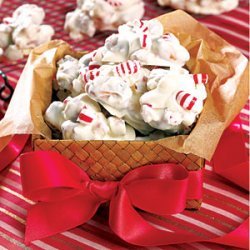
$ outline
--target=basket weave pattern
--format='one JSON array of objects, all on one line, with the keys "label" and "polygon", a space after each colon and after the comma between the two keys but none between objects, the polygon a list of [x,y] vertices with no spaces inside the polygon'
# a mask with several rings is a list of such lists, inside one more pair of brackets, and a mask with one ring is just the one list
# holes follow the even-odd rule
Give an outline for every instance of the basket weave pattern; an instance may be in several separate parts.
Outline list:
[{"label": "basket weave pattern", "polygon": [[[133,169],[140,166],[151,164],[167,162],[172,163],[179,163],[186,167],[187,170],[192,171],[198,170],[202,168],[204,164],[204,160],[196,155],[179,153],[159,145],[156,141],[83,141],[61,140],[50,140],[34,138],[33,143],[34,150],[46,150],[57,151],[69,159],[83,169],[92,179],[104,181],[119,180],[128,172]],[[195,209],[200,208],[201,200],[187,200],[187,208]]]}]

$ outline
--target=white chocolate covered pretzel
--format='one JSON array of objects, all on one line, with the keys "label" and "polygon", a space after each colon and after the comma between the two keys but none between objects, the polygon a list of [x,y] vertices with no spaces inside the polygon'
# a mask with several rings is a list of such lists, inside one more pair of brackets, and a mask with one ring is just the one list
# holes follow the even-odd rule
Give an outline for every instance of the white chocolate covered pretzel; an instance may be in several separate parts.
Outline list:
[{"label": "white chocolate covered pretzel", "polygon": [[84,34],[91,36],[95,34],[97,30],[103,31],[104,30],[114,30],[120,25],[136,18],[141,18],[144,13],[144,5],[142,0],[77,0],[77,8],[72,12],[67,13],[64,28],[69,34],[72,39],[82,39]]},{"label": "white chocolate covered pretzel", "polygon": [[176,9],[182,9],[188,11],[192,13],[201,14],[209,14],[216,15],[225,12],[230,11],[237,7],[239,3],[239,0],[188,0],[158,0],[158,3],[163,6],[170,6]]},{"label": "white chocolate covered pretzel", "polygon": [[166,71],[164,76],[163,71],[159,71],[160,77],[157,76],[157,70],[150,72],[154,76],[149,76],[152,82],[156,77],[156,84],[151,84],[151,90],[142,95],[140,102],[142,106],[141,112],[143,119],[153,127],[162,130],[171,130],[175,132],[179,130],[184,130],[189,128],[196,120],[203,108],[203,102],[206,97],[206,92],[205,85],[208,79],[206,74],[197,74],[193,75],[187,74],[177,74]]},{"label": "white chocolate covered pretzel", "polygon": [[49,25],[44,25],[42,24],[45,17],[45,13],[43,9],[33,4],[24,4],[18,8],[14,11],[12,17],[7,17],[3,19],[3,23],[0,26],[0,49],[2,52],[2,54],[11,60],[17,60],[28,54],[30,50],[46,42],[50,41],[54,33],[54,29]]},{"label": "white chocolate covered pretzel", "polygon": [[134,129],[129,126],[125,124],[125,121],[119,118],[113,117],[106,118],[102,112],[99,105],[94,101],[89,98],[87,94],[82,94],[78,96],[73,98],[69,97],[62,102],[58,101],[54,102],[50,105],[46,111],[45,116],[45,120],[52,128],[56,128],[57,130],[62,131],[63,137],[64,139],[85,140],[135,140],[135,133]]}]

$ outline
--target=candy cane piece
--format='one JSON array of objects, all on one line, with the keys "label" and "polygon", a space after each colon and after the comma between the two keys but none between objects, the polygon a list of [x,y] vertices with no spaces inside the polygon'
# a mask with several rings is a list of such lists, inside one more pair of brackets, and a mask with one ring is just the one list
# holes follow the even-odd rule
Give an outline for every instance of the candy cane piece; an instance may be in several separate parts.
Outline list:
[{"label": "candy cane piece", "polygon": [[179,91],[176,96],[176,100],[178,104],[182,107],[187,110],[192,110],[192,109],[194,106],[197,100],[197,98],[188,93],[184,91]]},{"label": "candy cane piece", "polygon": [[208,75],[203,73],[198,73],[200,74],[193,74],[193,79],[196,85],[197,84],[201,84],[199,83],[207,84],[208,80]]},{"label": "candy cane piece", "polygon": [[88,70],[86,73],[82,74],[84,82],[86,83],[91,80],[93,80],[100,75],[100,70],[94,69],[92,70]]},{"label": "candy cane piece", "polygon": [[129,60],[127,61],[122,63],[116,66],[114,70],[117,75],[118,73],[118,76],[125,76],[137,73],[140,69],[141,68],[141,64],[137,61],[133,61]]},{"label": "candy cane piece", "polygon": [[142,48],[149,48],[151,46],[151,42],[148,34],[149,29],[148,26],[145,21],[139,20],[135,20],[133,24],[133,26],[136,30],[138,34],[139,32],[140,44]]},{"label": "candy cane piece", "polygon": [[94,113],[85,106],[84,106],[79,115],[77,119],[77,121],[89,124],[92,123],[95,117]]}]

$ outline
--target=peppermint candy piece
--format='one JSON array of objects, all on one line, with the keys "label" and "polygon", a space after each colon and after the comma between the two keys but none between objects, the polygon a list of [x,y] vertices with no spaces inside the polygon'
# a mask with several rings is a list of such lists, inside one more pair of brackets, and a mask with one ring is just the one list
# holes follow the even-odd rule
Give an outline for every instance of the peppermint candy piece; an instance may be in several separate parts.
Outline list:
[{"label": "peppermint candy piece", "polygon": [[176,96],[176,100],[179,105],[186,110],[192,110],[192,109],[196,103],[197,99],[195,96],[193,96],[190,94],[184,91],[179,91]]},{"label": "peppermint candy piece", "polygon": [[118,7],[122,6],[122,2],[121,2],[118,0],[105,0],[108,4],[114,7]]},{"label": "peppermint candy piece", "polygon": [[79,121],[81,123],[88,124],[92,123],[95,118],[95,114],[89,109],[85,106],[84,106],[79,115],[77,119],[77,121]]},{"label": "peppermint candy piece", "polygon": [[86,83],[90,81],[90,80],[94,81],[93,80],[100,75],[100,70],[96,69],[92,69],[94,70],[89,70],[85,73],[83,74],[81,73],[83,77],[83,81]]},{"label": "peppermint candy piece", "polygon": [[207,84],[208,80],[208,75],[203,73],[198,73],[200,74],[193,74],[193,79],[196,85],[197,84],[201,84],[199,83]]},{"label": "peppermint candy piece", "polygon": [[116,68],[114,70],[115,74],[116,74],[121,77],[137,73],[141,68],[141,65],[139,61],[134,60],[134,61],[129,60],[127,61],[122,63],[114,67]]},{"label": "peppermint candy piece", "polygon": [[140,20],[135,20],[133,24],[133,26],[139,35],[140,43],[141,47],[144,48],[150,48],[152,44],[152,42],[149,36],[149,28],[147,24],[147,22]]}]

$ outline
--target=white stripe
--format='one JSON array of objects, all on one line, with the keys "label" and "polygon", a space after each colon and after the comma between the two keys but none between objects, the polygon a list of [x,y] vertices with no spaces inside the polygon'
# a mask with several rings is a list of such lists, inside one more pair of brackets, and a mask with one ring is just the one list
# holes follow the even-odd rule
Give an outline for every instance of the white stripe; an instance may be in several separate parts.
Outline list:
[{"label": "white stripe", "polygon": [[16,167],[19,171],[20,167],[20,163],[19,162],[15,162],[11,164],[12,167]]},{"label": "white stripe", "polygon": [[12,226],[2,221],[0,221],[0,227],[9,232],[21,238],[24,238],[24,232],[22,232],[18,230]]},{"label": "white stripe", "polygon": [[7,206],[12,209],[16,211],[21,214],[26,215],[27,213],[27,211],[23,208],[15,204],[8,200],[1,197],[0,198],[0,203],[5,204],[3,205]]},{"label": "white stripe", "polygon": [[87,245],[96,249],[109,250],[109,248],[104,247],[104,246],[94,242],[82,237],[83,236],[79,236],[70,232],[65,232],[61,234],[67,237],[75,240],[86,245]]},{"label": "white stripe", "polygon": [[249,15],[249,12],[246,10],[242,8],[236,8],[235,10],[238,12],[243,13],[247,15]]},{"label": "white stripe", "polygon": [[233,193],[220,188],[214,186],[204,182],[203,185],[204,188],[214,192],[217,193],[218,193],[225,196],[235,200],[245,205],[248,205],[248,200],[237,195]]},{"label": "white stripe", "polygon": [[250,110],[246,109],[242,109],[241,112],[242,113],[248,115],[250,115]]},{"label": "white stripe", "polygon": [[167,227],[163,227],[157,224],[147,221],[148,223],[158,229],[169,232],[173,233],[175,232],[171,230],[166,228]]},{"label": "white stripe", "polygon": [[206,164],[205,167],[205,169],[209,171],[213,171],[213,167]]},{"label": "white stripe", "polygon": [[224,28],[221,27],[213,24],[207,23],[203,21],[201,22],[206,25],[206,26],[215,30],[222,31],[231,35],[237,38],[238,39],[240,38],[241,39],[247,42],[248,42],[248,37],[243,35],[239,34],[238,33],[228,29]]},{"label": "white stripe", "polygon": [[0,180],[4,183],[13,187],[14,187],[20,191],[22,190],[22,188],[20,184],[10,179],[5,177],[5,178],[1,176],[0,175]]},{"label": "white stripe", "polygon": [[202,250],[212,250],[212,249],[207,247],[202,244],[198,243],[191,243],[193,244],[188,244],[191,246],[197,249]]},{"label": "white stripe", "polygon": [[191,102],[193,98],[193,96],[189,94],[185,101],[183,105],[183,108],[187,109]]},{"label": "white stripe", "polygon": [[9,169],[9,171],[17,175],[18,176],[20,176],[20,173],[17,171],[13,169]]},{"label": "white stripe", "polygon": [[206,209],[222,215],[233,220],[234,221],[241,223],[244,221],[243,219],[238,216],[235,215],[227,211],[211,205],[206,203],[202,202],[202,207]]},{"label": "white stripe", "polygon": [[248,149],[250,149],[250,144],[249,143],[245,143],[245,147]]},{"label": "white stripe", "polygon": [[2,246],[0,246],[0,250],[8,250],[8,249]]},{"label": "white stripe", "polygon": [[23,200],[30,204],[35,204],[35,202],[34,202],[31,200],[30,200],[17,192],[16,192],[9,188],[5,186],[0,185],[0,189],[1,189],[17,197],[18,198]]},{"label": "white stripe", "polygon": [[45,250],[57,250],[58,248],[53,247],[39,240],[35,240],[37,241],[34,241],[31,243]]},{"label": "white stripe", "polygon": [[172,216],[180,219],[185,221],[189,223],[197,226],[204,229],[205,230],[213,233],[219,236],[221,236],[225,234],[226,233],[212,226],[202,222],[198,220],[182,214],[174,214],[176,215],[172,215]]},{"label": "white stripe", "polygon": [[244,124],[242,124],[242,129],[247,131],[250,132],[250,127]]},{"label": "white stripe", "polygon": [[222,19],[230,21],[240,25],[247,28],[249,27],[247,22],[245,22],[233,17],[222,15],[218,15],[215,17]]}]

